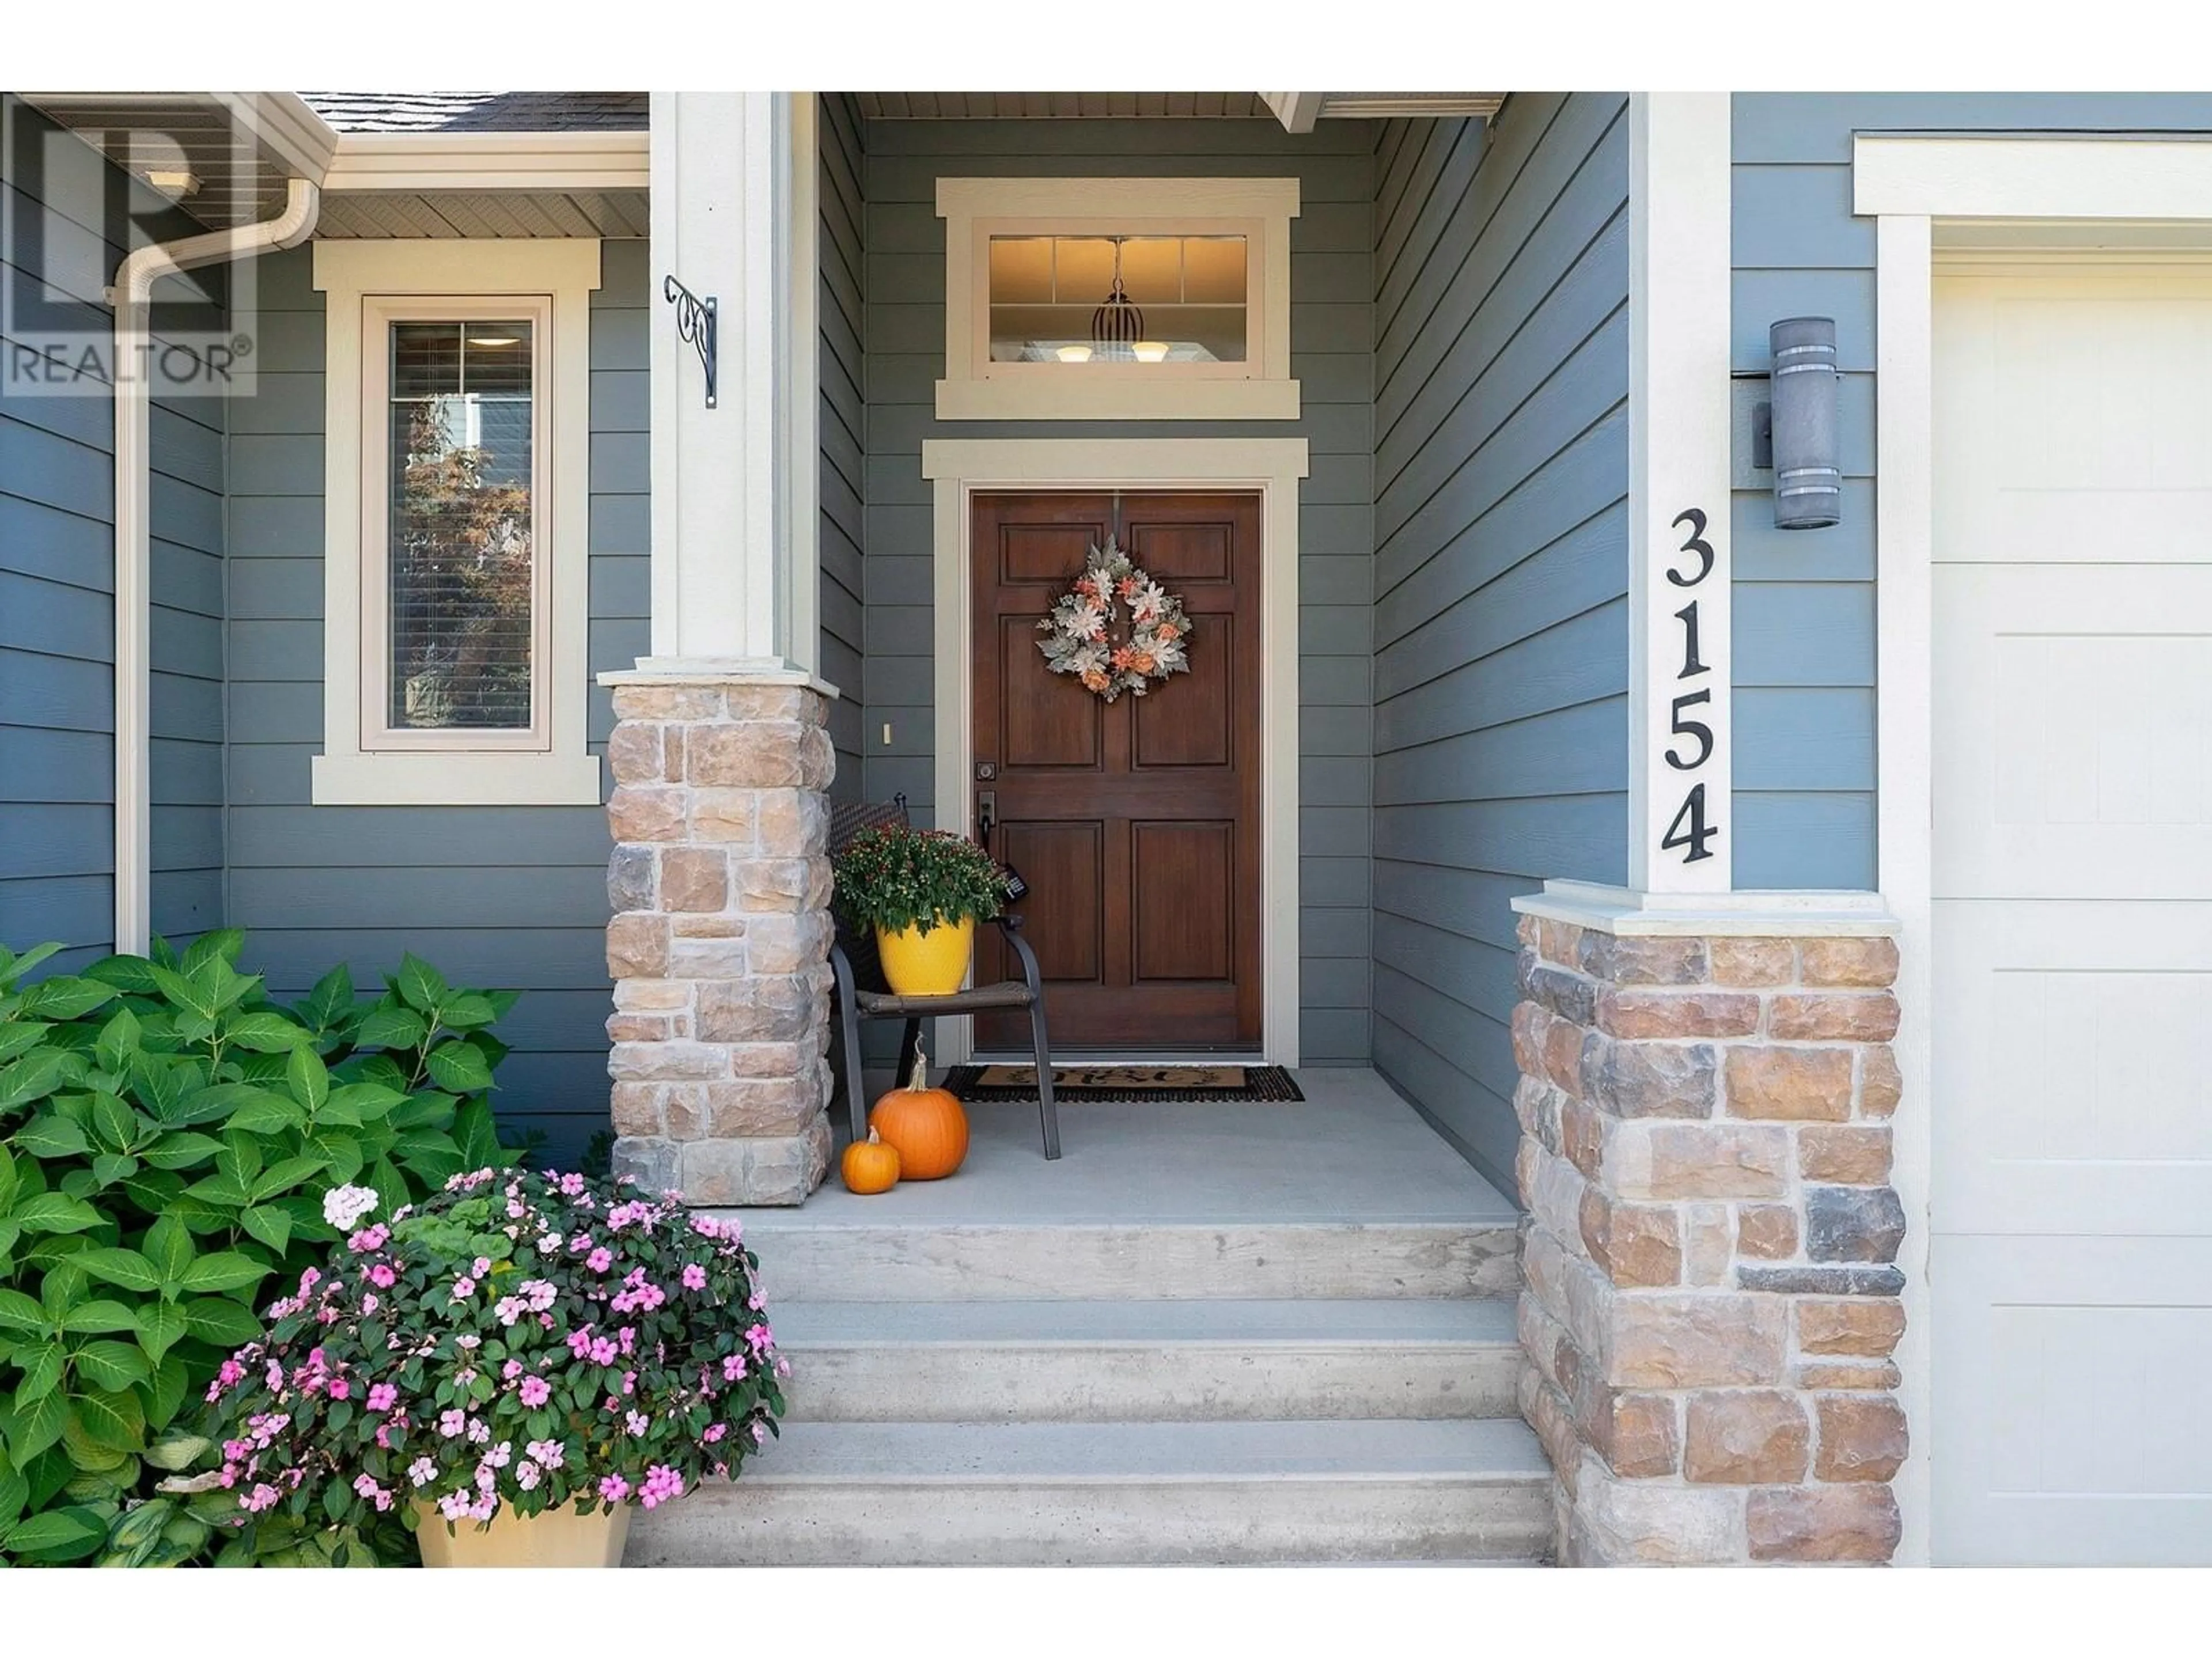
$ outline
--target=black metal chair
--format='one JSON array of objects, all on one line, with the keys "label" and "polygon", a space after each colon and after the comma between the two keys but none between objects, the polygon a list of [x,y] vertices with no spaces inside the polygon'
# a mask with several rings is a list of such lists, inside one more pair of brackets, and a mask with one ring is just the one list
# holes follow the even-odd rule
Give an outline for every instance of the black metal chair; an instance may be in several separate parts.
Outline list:
[{"label": "black metal chair", "polygon": [[[860,1024],[865,1020],[902,1019],[905,1023],[896,1074],[901,1079],[909,1076],[919,1046],[923,1018],[1026,1008],[1030,1015],[1045,1158],[1053,1161],[1061,1156],[1042,982],[1036,957],[1021,933],[1022,916],[1005,913],[993,920],[1018,960],[1023,977],[939,995],[906,996],[890,991],[883,974],[872,930],[851,928],[839,918],[830,954],[842,1030],[849,1121],[856,1139],[867,1135],[867,1103],[861,1071]],[[833,856],[864,830],[907,826],[908,818],[903,794],[890,803],[844,803],[832,807],[829,846]]]}]

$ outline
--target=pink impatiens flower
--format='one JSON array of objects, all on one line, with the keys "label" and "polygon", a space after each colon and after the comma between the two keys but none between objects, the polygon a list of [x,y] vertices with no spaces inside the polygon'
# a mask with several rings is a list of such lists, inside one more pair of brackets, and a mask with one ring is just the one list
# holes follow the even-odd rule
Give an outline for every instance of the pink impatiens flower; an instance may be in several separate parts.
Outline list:
[{"label": "pink impatiens flower", "polygon": [[592,1249],[586,1259],[586,1266],[593,1273],[605,1273],[612,1264],[613,1258],[611,1252],[605,1247]]},{"label": "pink impatiens flower", "polygon": [[687,1263],[682,1269],[681,1279],[684,1288],[695,1291],[704,1289],[708,1282],[705,1269],[696,1263]]},{"label": "pink impatiens flower", "polygon": [[629,1484],[619,1473],[603,1477],[598,1484],[598,1492],[603,1500],[618,1504],[625,1500],[630,1491]]},{"label": "pink impatiens flower", "polygon": [[439,1415],[437,1426],[439,1433],[444,1437],[450,1438],[459,1437],[465,1431],[467,1425],[466,1413],[459,1407],[442,1411]]},{"label": "pink impatiens flower", "polygon": [[519,1388],[520,1397],[525,1407],[534,1409],[545,1404],[551,1394],[550,1385],[541,1376],[530,1376],[523,1378]]},{"label": "pink impatiens flower", "polygon": [[372,1384],[368,1390],[365,1404],[369,1412],[378,1413],[389,1412],[397,1402],[398,1390],[395,1385],[385,1382]]}]

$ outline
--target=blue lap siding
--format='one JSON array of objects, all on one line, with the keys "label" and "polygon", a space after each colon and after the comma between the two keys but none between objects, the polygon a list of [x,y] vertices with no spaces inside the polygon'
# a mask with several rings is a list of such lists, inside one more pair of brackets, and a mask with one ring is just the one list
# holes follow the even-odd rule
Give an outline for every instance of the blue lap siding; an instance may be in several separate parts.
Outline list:
[{"label": "blue lap siding", "polygon": [[1626,876],[1628,169],[1626,100],[1620,94],[1515,94],[1489,131],[1473,121],[1391,123],[1377,146],[1374,568],[1374,1063],[1507,1191],[1516,1138],[1509,1020],[1516,998],[1514,897],[1561,876],[1619,883]]},{"label": "blue lap siding", "polygon": [[[1733,100],[1733,366],[1737,374],[1735,471],[1735,878],[1739,887],[1875,887],[1878,879],[1875,840],[1875,221],[1851,214],[1851,145],[1857,132],[2205,132],[2212,130],[2212,97],[2201,94],[1737,94]],[[1784,533],[1772,529],[1771,475],[1749,466],[1750,409],[1766,395],[1767,326],[1776,319],[1808,313],[1836,318],[1842,368],[1844,522],[1826,530]]]},{"label": "blue lap siding", "polygon": [[[932,486],[921,475],[921,446],[927,437],[1188,438],[1226,435],[1308,438],[1312,469],[1300,492],[1301,1048],[1307,1065],[1365,1064],[1369,1057],[1370,553],[1372,531],[1370,394],[1373,295],[1370,225],[1375,183],[1374,129],[1360,122],[1326,121],[1315,134],[1291,137],[1272,120],[879,120],[866,123],[867,453],[866,790],[874,799],[904,791],[926,822],[933,809]],[[1303,205],[1291,233],[1291,372],[1303,382],[1303,416],[1295,422],[937,422],[933,386],[945,370],[944,222],[934,212],[936,181],[941,176],[1296,176]]]},{"label": "blue lap siding", "polygon": [[[113,404],[103,388],[64,395],[25,390],[17,341],[0,336],[9,372],[0,375],[0,942],[16,949],[51,939],[71,947],[57,965],[75,967],[111,947],[113,937],[114,660]],[[225,403],[216,396],[158,398],[151,414],[152,913],[155,929],[182,940],[218,922],[224,902],[222,811]],[[13,97],[0,97],[0,119],[9,125],[7,240],[0,247],[0,281],[43,284],[104,355],[112,321],[102,292],[128,247],[103,213],[103,195],[123,197],[142,235],[163,240],[199,229]],[[160,289],[155,331],[226,330],[225,281],[219,270]]]},{"label": "blue lap siding", "polygon": [[827,94],[818,106],[819,195],[817,316],[819,403],[819,676],[841,691],[830,710],[830,728],[837,756],[832,795],[838,799],[859,799],[862,785],[865,622],[863,571],[866,486],[865,236],[863,125],[850,94]]},{"label": "blue lap siding", "polygon": [[[459,981],[526,993],[499,1032],[516,1050],[500,1073],[501,1119],[544,1133],[549,1159],[568,1161],[606,1121],[605,1022],[611,988],[604,964],[608,834],[604,811],[595,807],[367,807],[309,805],[310,761],[323,737],[324,298],[313,286],[310,252],[303,248],[263,262],[261,390],[234,407],[231,448],[229,799],[232,923],[250,929],[252,962],[280,992],[295,992],[340,960],[367,986],[411,949]],[[649,615],[647,350],[649,287],[643,241],[604,242],[602,288],[592,295],[590,491],[590,668],[629,667],[647,649]],[[605,692],[590,692],[592,752],[601,752],[612,716]]]}]

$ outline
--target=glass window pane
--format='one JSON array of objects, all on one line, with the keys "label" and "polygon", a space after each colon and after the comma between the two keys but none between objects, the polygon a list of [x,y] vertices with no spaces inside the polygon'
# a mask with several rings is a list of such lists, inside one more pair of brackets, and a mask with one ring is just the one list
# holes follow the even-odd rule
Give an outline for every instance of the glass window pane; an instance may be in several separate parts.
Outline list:
[{"label": "glass window pane", "polygon": [[993,237],[989,245],[989,354],[992,362],[1071,363],[1239,363],[1249,361],[1245,236],[1127,236],[1119,240],[1121,271],[1127,299],[1141,318],[1098,319],[1113,288],[1117,244],[1112,236]]},{"label": "glass window pane", "polygon": [[1124,288],[1130,299],[1142,308],[1176,303],[1182,297],[1181,240],[1176,238],[1132,237],[1122,242],[1121,263]]},{"label": "glass window pane", "polygon": [[990,244],[991,283],[990,295],[992,304],[1049,303],[1053,297],[1052,240],[1045,237],[994,237]]},{"label": "glass window pane", "polygon": [[1242,236],[1227,237],[1194,237],[1184,240],[1186,301],[1194,304],[1243,304],[1246,298],[1247,240]]},{"label": "glass window pane", "polygon": [[531,647],[535,560],[532,475],[532,322],[504,321],[393,324],[390,431],[388,720],[393,729],[527,729],[532,723]]},{"label": "glass window pane", "polygon": [[457,392],[459,388],[461,331],[459,325],[451,323],[394,325],[392,331],[392,392],[394,397],[412,397]]},{"label": "glass window pane", "polygon": [[1105,301],[1112,289],[1114,243],[1107,238],[1055,238],[1056,298],[1063,305],[1081,307],[1087,312]]}]

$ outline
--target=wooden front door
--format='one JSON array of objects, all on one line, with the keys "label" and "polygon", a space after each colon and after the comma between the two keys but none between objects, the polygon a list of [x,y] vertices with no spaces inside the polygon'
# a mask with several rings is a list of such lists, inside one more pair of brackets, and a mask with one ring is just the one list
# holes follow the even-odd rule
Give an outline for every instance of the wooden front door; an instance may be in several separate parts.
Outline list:
[{"label": "wooden front door", "polygon": [[[1030,889],[1018,907],[1047,982],[1051,1036],[1056,1050],[1256,1049],[1261,1038],[1260,682],[1261,501],[1255,494],[1048,494],[976,496],[972,543],[974,822],[992,805],[992,852],[1017,868]],[[1087,550],[1110,535],[1183,605],[1193,623],[1189,672],[1108,704],[1069,676],[1051,673],[1038,647],[1037,623],[1084,571]],[[1026,1048],[1026,1019],[988,1015],[975,1022],[979,1051]],[[1006,977],[1012,970],[994,929],[979,937],[978,981]]]}]

